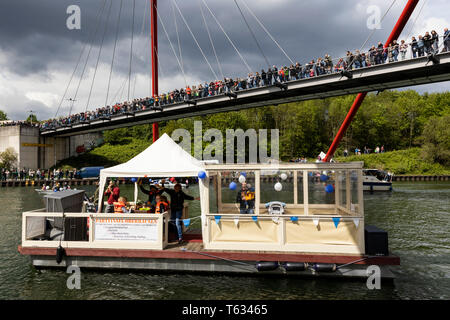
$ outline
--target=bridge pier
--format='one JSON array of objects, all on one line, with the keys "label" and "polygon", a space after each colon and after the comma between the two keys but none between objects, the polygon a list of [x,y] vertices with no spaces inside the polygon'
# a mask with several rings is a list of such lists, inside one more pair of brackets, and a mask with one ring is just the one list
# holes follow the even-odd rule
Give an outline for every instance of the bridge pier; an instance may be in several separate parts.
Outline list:
[{"label": "bridge pier", "polygon": [[48,169],[53,166],[59,161],[78,154],[79,146],[87,150],[102,143],[103,139],[101,132],[90,133],[86,134],[76,135],[68,137],[50,137],[41,135],[39,128],[35,127],[23,126],[18,125],[16,126],[10,126],[0,127],[0,152],[4,152],[7,148],[12,148],[17,156],[17,162],[13,165],[20,169],[24,168],[29,169]]}]

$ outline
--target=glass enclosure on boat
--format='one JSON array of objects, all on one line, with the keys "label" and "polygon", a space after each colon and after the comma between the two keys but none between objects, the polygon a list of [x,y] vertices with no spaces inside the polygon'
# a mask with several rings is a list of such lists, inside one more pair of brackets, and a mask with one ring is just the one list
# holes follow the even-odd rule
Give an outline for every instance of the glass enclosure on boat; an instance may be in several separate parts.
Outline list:
[{"label": "glass enclosure on boat", "polygon": [[320,252],[364,253],[364,225],[362,179],[362,162],[346,164],[281,164],[276,167],[259,164],[251,165],[208,165],[206,170],[210,181],[203,184],[209,191],[204,193],[210,199],[204,199],[202,212],[204,216],[202,227],[204,245],[206,249],[236,250]]}]

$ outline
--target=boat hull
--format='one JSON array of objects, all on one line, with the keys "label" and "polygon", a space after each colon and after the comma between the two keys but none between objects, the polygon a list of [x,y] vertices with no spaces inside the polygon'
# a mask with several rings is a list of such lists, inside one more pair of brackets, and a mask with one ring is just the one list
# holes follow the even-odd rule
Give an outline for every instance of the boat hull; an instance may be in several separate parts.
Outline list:
[{"label": "boat hull", "polygon": [[[368,267],[372,265],[380,266],[380,277],[386,279],[395,279],[389,266],[400,265],[400,259],[395,256],[382,256],[372,257],[356,255],[336,255],[296,254],[278,254],[238,252],[217,252],[206,250],[195,251],[191,250],[184,250],[180,247],[175,250],[122,250],[66,249],[66,255],[59,265],[56,261],[54,249],[25,248],[19,247],[21,254],[30,256],[33,265],[37,268],[66,268],[71,265],[89,269],[128,270],[136,270],[154,272],[209,273],[255,275],[303,276],[308,277],[328,277],[366,280],[368,276]],[[282,262],[303,262],[311,266],[316,263],[321,264],[330,264],[343,265],[333,272],[319,272],[310,267],[300,271],[288,271],[282,267]],[[257,266],[260,261],[273,262],[281,265],[269,271],[258,271]],[[188,243],[187,248],[191,247],[192,243]]]},{"label": "boat hull", "polygon": [[366,191],[372,191],[370,192],[377,191],[392,191],[392,183],[390,182],[363,182],[363,190]]}]

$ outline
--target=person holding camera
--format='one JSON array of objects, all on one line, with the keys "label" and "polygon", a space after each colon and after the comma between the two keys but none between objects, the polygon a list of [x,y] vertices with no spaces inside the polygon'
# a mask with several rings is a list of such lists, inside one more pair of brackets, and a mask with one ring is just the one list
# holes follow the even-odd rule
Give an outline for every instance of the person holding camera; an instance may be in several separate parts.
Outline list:
[{"label": "person holding camera", "polygon": [[120,190],[119,188],[114,181],[111,180],[106,191],[105,192],[105,197],[108,197],[107,205],[105,209],[105,213],[114,213],[114,202],[118,202],[120,195]]}]

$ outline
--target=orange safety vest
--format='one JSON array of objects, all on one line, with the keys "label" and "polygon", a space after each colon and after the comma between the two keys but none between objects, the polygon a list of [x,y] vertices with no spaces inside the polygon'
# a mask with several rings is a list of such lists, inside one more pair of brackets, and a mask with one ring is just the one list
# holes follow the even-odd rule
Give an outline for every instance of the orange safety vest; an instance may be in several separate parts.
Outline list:
[{"label": "orange safety vest", "polygon": [[186,89],[186,92],[189,96],[191,94],[191,90],[188,86]]},{"label": "orange safety vest", "polygon": [[126,207],[126,205],[122,202],[114,202],[114,213],[123,213],[122,208]]},{"label": "orange safety vest", "polygon": [[166,212],[168,210],[169,204],[167,202],[163,201],[159,201],[156,205],[155,212],[156,214],[160,214]]}]

